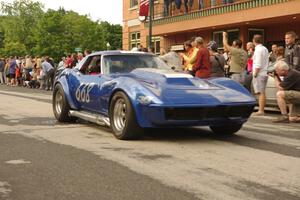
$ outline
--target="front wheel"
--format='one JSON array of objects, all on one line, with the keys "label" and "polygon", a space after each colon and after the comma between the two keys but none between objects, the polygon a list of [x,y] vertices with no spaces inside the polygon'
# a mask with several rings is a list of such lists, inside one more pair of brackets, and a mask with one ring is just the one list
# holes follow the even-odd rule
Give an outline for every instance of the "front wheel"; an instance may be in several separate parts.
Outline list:
[{"label": "front wheel", "polygon": [[135,139],[139,137],[141,134],[143,130],[142,129],[138,124],[136,118],[135,112],[133,108],[129,99],[125,93],[121,92],[117,92],[112,98],[110,106],[110,112],[109,116],[110,116],[111,127],[115,137],[118,139],[125,140]]},{"label": "front wheel", "polygon": [[243,124],[227,124],[229,125],[215,126],[210,126],[210,128],[215,134],[222,135],[231,135],[237,132],[242,128]]},{"label": "front wheel", "polygon": [[70,107],[65,95],[64,91],[61,85],[60,84],[56,84],[54,89],[53,92],[53,100],[52,98],[53,111],[55,118],[60,122],[68,122],[75,121],[76,119],[75,117],[71,117],[69,111],[70,113]]}]

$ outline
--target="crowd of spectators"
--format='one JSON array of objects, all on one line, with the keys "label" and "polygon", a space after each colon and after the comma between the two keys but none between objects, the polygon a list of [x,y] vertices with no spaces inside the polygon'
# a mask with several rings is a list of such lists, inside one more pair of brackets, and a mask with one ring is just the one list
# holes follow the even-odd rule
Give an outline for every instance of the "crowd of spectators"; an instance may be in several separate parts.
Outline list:
[{"label": "crowd of spectators", "polygon": [[9,86],[24,86],[32,88],[38,88],[48,90],[52,89],[51,85],[53,82],[55,65],[53,60],[47,56],[43,57],[37,57],[33,58],[28,55],[23,57],[12,56],[8,58],[0,58],[0,66],[1,76],[0,78],[1,84],[5,84]]},{"label": "crowd of spectators", "polygon": [[[297,36],[295,32],[291,31],[285,34],[285,47],[273,43],[271,53],[263,44],[263,39],[262,35],[254,35],[253,41],[248,42],[244,51],[242,41],[239,39],[234,40],[231,46],[228,42],[228,36],[226,32],[223,32],[223,48],[219,49],[215,41],[204,41],[202,37],[194,37],[183,43],[184,51],[166,53],[165,52],[160,57],[173,68],[200,78],[223,77],[228,77],[237,82],[243,85],[258,98],[258,112],[252,114],[256,116],[263,116],[266,103],[266,88],[269,76],[275,79],[277,90],[277,99],[279,107],[283,116],[278,119],[274,120],[275,123],[280,122],[300,122],[300,111],[296,112],[300,106],[300,45],[296,43]],[[289,118],[285,107],[286,103],[282,102],[286,100],[288,102],[292,102],[289,108],[290,113]],[[282,70],[286,71],[283,74]]]},{"label": "crowd of spectators", "polygon": [[[183,7],[185,15],[186,14],[194,10],[200,10],[211,7],[215,7],[217,6],[230,4],[241,1],[239,0],[224,0],[220,1],[214,0],[207,1],[201,0],[196,1],[194,0],[164,0],[164,4],[163,13],[164,16],[174,15],[174,8],[178,11],[180,12],[182,10],[181,8]],[[137,4],[137,0],[135,0],[136,2]]]},{"label": "crowd of spectators", "polygon": [[[54,60],[48,56],[38,57],[40,56],[34,57],[27,55],[23,57],[12,56],[8,58],[0,58],[0,83],[5,84],[9,86],[22,86],[31,88],[48,90],[52,90],[53,82],[56,70],[64,68],[73,68],[79,62],[83,59],[84,55],[81,53],[74,53],[62,58],[58,64],[55,64]],[[84,54],[86,55],[90,53],[89,50],[85,50]]]}]

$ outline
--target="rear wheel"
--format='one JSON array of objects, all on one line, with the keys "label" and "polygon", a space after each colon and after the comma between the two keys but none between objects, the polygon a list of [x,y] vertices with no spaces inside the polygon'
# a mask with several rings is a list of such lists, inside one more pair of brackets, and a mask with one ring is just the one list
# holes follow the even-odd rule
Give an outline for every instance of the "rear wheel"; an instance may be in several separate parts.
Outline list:
[{"label": "rear wheel", "polygon": [[68,122],[75,121],[76,119],[75,117],[71,117],[70,114],[70,107],[62,87],[60,84],[57,84],[54,89],[53,94],[52,104],[53,106],[53,112],[56,119],[61,122]]},{"label": "rear wheel", "polygon": [[210,128],[215,134],[222,135],[231,135],[237,132],[242,128],[243,124],[227,124],[229,125],[215,126],[210,126]]},{"label": "rear wheel", "polygon": [[122,140],[127,140],[139,138],[143,131],[142,129],[138,124],[136,118],[135,112],[127,95],[122,92],[117,92],[113,97],[111,101],[110,108],[110,119],[111,127],[115,137]]}]

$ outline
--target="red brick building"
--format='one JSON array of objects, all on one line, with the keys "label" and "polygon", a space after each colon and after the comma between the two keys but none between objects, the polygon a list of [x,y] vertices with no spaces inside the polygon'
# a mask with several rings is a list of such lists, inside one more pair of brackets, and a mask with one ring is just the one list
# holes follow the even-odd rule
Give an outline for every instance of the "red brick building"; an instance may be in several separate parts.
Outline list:
[{"label": "red brick building", "polygon": [[[153,31],[153,42],[156,52],[159,52],[159,48],[163,47],[167,49],[175,45],[179,45],[193,36],[199,36],[204,37],[205,41],[214,40],[222,47],[221,34],[223,30],[228,31],[230,39],[240,38],[246,43],[252,39],[253,34],[258,33],[263,34],[267,46],[273,43],[284,44],[284,33],[291,30],[300,35],[300,0],[233,0],[226,4],[224,0],[203,0],[203,6],[199,8],[199,0],[194,0],[192,6],[188,8],[188,12],[186,12],[183,0],[180,8],[176,7],[174,0],[169,6],[169,12],[164,12],[164,0],[154,0]],[[149,21],[141,22],[138,17],[139,0],[123,0],[123,49],[128,50],[140,44],[147,47]]]}]

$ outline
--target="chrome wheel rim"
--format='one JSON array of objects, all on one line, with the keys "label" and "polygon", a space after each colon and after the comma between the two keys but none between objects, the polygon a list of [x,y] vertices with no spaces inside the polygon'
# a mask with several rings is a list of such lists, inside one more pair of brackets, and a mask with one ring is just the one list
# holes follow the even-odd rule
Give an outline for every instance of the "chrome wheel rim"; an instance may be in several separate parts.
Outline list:
[{"label": "chrome wheel rim", "polygon": [[62,94],[58,91],[56,94],[55,99],[55,109],[57,114],[60,115],[62,111],[63,98]]},{"label": "chrome wheel rim", "polygon": [[127,110],[126,105],[124,99],[121,98],[117,100],[114,107],[113,118],[114,125],[118,132],[122,131],[124,129],[126,122],[126,114]]}]

